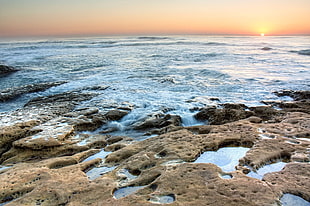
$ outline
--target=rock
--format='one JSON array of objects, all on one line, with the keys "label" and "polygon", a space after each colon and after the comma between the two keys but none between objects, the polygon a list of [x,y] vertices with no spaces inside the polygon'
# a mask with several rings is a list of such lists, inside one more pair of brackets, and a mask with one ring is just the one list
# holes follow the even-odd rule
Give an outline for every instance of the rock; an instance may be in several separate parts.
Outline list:
[{"label": "rock", "polygon": [[268,51],[273,49],[269,47],[263,47],[261,50]]},{"label": "rock", "polygon": [[150,117],[143,121],[143,122],[136,125],[134,127],[135,130],[148,130],[158,128],[162,128],[166,127],[170,125],[176,126],[180,126],[181,124],[181,117],[177,115],[163,114],[162,115]]},{"label": "rock", "polygon": [[[70,206],[81,205],[151,205],[165,204],[178,205],[254,205],[278,205],[280,197],[285,193],[295,194],[309,201],[310,195],[309,186],[309,154],[310,114],[303,112],[294,112],[274,110],[271,106],[263,107],[254,107],[249,112],[243,104],[224,104],[222,109],[211,108],[211,116],[203,116],[226,124],[185,127],[179,126],[181,117],[164,114],[155,116],[140,122],[141,130],[149,131],[172,129],[162,134],[137,142],[127,137],[121,136],[101,135],[85,132],[77,132],[83,129],[90,131],[101,123],[106,122],[108,118],[96,108],[75,108],[79,101],[93,97],[76,92],[50,97],[55,103],[53,104],[45,98],[35,101],[22,109],[11,113],[11,117],[1,116],[0,141],[5,140],[9,136],[11,147],[1,155],[0,178],[0,204],[13,205],[66,205]],[[194,163],[202,153],[226,147],[248,147],[246,153],[232,172],[223,172],[220,167],[209,163]],[[264,165],[280,160],[289,162],[282,171],[267,174],[260,180],[245,175]],[[114,197],[119,190],[127,189],[138,189],[135,193],[118,199]],[[103,160],[99,158],[85,161],[88,157],[102,153],[104,157],[109,152]],[[99,172],[95,179],[88,178],[89,172]],[[28,110],[33,110],[34,116],[27,114]],[[290,109],[300,105],[295,102]],[[62,105],[63,109],[57,109],[56,105]],[[228,157],[223,157],[223,165]]]},{"label": "rock", "polygon": [[[180,203],[183,205],[232,205],[238,206],[243,205],[275,205],[280,194],[277,190],[273,190],[268,184],[260,181],[242,176],[237,176],[229,180],[223,179],[221,177],[222,171],[217,166],[210,164],[192,164],[186,163],[173,166],[169,166],[165,169],[168,170],[160,176],[161,177],[157,179],[151,184],[157,186],[151,194],[151,197],[158,196],[168,195],[172,196],[176,204]],[[144,200],[147,200],[146,196],[150,193],[147,189],[140,190],[136,197],[131,197],[127,198],[142,205],[148,203]]]},{"label": "rock", "polygon": [[29,106],[27,107],[33,106],[37,106],[39,107],[43,105],[43,104],[48,105],[52,105],[56,103],[61,103],[65,102],[69,104],[75,105],[79,102],[89,100],[94,97],[98,95],[94,93],[90,93],[70,92],[66,92],[64,93],[48,96],[46,96],[35,98],[28,102],[25,106]]},{"label": "rock", "polygon": [[261,123],[263,120],[261,118],[254,116],[250,116],[252,117],[247,118],[248,121],[252,123]]},{"label": "rock", "polygon": [[24,94],[37,92],[44,91],[52,87],[58,86],[67,82],[46,82],[48,83],[43,83],[27,85],[24,86],[11,88],[0,91],[0,102],[4,102],[18,97]]},{"label": "rock", "polygon": [[2,154],[7,151],[12,147],[12,144],[13,142],[26,137],[30,135],[34,134],[38,131],[30,130],[34,127],[38,125],[39,125],[40,122],[39,121],[32,120],[25,122],[21,123],[17,123],[12,126],[4,127],[5,126],[0,127],[0,158]]},{"label": "rock", "polygon": [[256,107],[250,107],[250,109],[253,113],[254,111],[254,116],[256,116],[260,118],[265,121],[269,120],[275,117],[276,116],[284,114],[284,112],[280,111],[275,109],[270,106],[258,106]]},{"label": "rock", "polygon": [[107,119],[111,121],[115,121],[119,120],[125,116],[129,113],[128,111],[120,110],[112,110],[108,112],[105,115]]},{"label": "rock", "polygon": [[224,124],[230,122],[236,121],[238,120],[247,118],[254,114],[253,112],[247,111],[244,110],[242,105],[237,105],[227,104],[226,107],[228,108],[225,108],[225,104],[223,109],[218,109],[215,107],[211,107],[205,108],[203,109],[194,116],[197,120],[203,121],[207,120],[209,124],[216,125]]},{"label": "rock", "polygon": [[248,108],[246,105],[242,104],[228,103],[226,103],[222,105],[224,108],[225,109],[231,109],[240,110],[244,110]]},{"label": "rock", "polygon": [[284,96],[288,96],[292,98],[296,101],[306,100],[310,100],[310,91],[299,91],[287,90],[284,90],[276,92],[273,93],[280,97]]},{"label": "rock", "polygon": [[309,177],[310,175],[310,164],[308,163],[288,163],[283,170],[279,172],[269,173],[265,175],[263,179],[268,182],[274,187],[278,188],[284,193],[288,193],[296,195],[301,197],[306,200],[310,202],[310,189],[309,191],[310,185]]},{"label": "rock", "polygon": [[[70,199],[87,188],[89,185],[89,181],[84,172],[86,169],[93,167],[101,161],[97,159],[83,163],[77,164],[79,159],[73,156],[74,157],[64,157],[47,160],[32,164],[30,163],[17,165],[10,170],[0,175],[1,187],[0,202],[15,199],[14,203],[10,203],[7,205],[31,205],[35,204],[52,205],[60,205],[67,204]],[[111,182],[107,181],[108,184],[115,185]],[[16,172],[9,172],[14,171]]]},{"label": "rock", "polygon": [[12,66],[0,65],[0,76],[9,74],[15,72],[20,70],[16,69],[13,67]]},{"label": "rock", "polygon": [[301,50],[297,52],[298,54],[303,55],[310,55],[310,49],[305,49],[307,50]]}]

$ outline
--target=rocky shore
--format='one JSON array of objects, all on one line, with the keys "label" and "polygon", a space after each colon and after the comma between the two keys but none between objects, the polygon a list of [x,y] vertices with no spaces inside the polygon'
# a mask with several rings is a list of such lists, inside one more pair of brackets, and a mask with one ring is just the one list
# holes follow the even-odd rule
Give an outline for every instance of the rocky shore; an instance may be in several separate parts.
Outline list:
[{"label": "rocky shore", "polygon": [[[279,96],[290,96],[293,101],[264,101],[265,106],[251,107],[241,104],[225,104],[212,107],[200,108],[195,118],[207,124],[199,126],[183,127],[180,116],[167,114],[154,115],[132,126],[132,130],[137,130],[148,135],[141,142],[127,136],[114,136],[110,134],[109,122],[119,120],[135,109],[133,104],[125,103],[121,106],[112,106],[104,110],[94,107],[75,107],[81,103],[93,98],[98,94],[94,91],[88,90],[68,92],[34,99],[29,102],[21,109],[0,115],[0,204],[8,206],[19,205],[66,205],[70,206],[87,205],[193,205],[225,205],[238,206],[261,205],[272,206],[281,205],[281,197],[286,194],[291,194],[310,202],[310,91],[281,91],[274,93]],[[229,171],[222,168],[227,164],[231,164],[231,156],[227,155],[222,159],[217,160],[218,164],[210,162],[196,163],[197,159],[205,153],[231,147],[248,149],[245,154]],[[263,174],[261,179],[255,178],[250,174],[258,174],[260,169],[280,162],[285,164],[284,168]],[[40,85],[42,90],[62,83]],[[9,99],[1,94],[2,101]],[[26,92],[20,88],[21,94]]]},{"label": "rocky shore", "polygon": [[3,76],[19,71],[19,70],[13,67],[5,65],[0,65],[0,77]]}]

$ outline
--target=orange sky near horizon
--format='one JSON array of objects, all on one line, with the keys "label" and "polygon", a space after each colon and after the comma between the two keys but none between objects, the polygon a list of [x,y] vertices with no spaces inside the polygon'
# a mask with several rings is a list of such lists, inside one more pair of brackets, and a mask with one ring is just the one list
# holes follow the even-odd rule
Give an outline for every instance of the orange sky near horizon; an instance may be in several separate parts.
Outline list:
[{"label": "orange sky near horizon", "polygon": [[258,35],[261,33],[268,35],[298,35],[303,34],[310,35],[310,0],[212,0],[158,0],[154,1],[148,0],[66,0],[0,0],[0,37],[37,36],[84,35],[139,34],[225,34]]}]

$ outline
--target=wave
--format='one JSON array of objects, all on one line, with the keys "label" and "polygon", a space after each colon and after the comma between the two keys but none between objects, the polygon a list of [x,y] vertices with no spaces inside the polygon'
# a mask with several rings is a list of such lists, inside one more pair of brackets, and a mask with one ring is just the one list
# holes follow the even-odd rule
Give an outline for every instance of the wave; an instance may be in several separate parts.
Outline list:
[{"label": "wave", "polygon": [[172,39],[168,37],[155,37],[143,36],[141,37],[137,37],[137,39],[142,40],[150,40],[148,41],[157,40],[161,40]]},{"label": "wave", "polygon": [[[13,46],[7,49],[10,51],[23,50],[53,49],[77,49],[96,48],[100,48],[123,47],[142,47],[165,46],[222,46],[227,46],[230,44],[219,42],[213,42],[179,41],[181,40],[173,41],[156,41],[159,40],[167,40],[172,38],[164,37],[137,37],[141,41],[133,42],[121,40],[119,41],[112,40],[100,41],[94,41],[68,40],[60,41],[62,40],[45,41],[31,42],[15,43],[11,45]],[[146,39],[148,41],[142,41]],[[6,44],[2,46],[7,46]]]}]

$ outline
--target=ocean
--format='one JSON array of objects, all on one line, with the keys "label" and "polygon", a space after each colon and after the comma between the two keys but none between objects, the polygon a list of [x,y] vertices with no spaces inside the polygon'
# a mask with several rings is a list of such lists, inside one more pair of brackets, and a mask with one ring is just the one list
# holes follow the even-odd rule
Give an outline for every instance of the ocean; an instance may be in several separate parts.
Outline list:
[{"label": "ocean", "polygon": [[41,92],[22,95],[18,98],[8,102],[0,103],[0,112],[6,112],[18,109],[34,97],[51,95],[84,88],[87,90],[90,86],[109,86],[106,90],[99,91],[100,95],[89,101],[81,103],[78,107],[93,106],[103,111],[111,106],[127,104],[132,105],[135,109],[121,120],[113,123],[123,131],[130,125],[150,115],[164,113],[176,114],[181,116],[183,125],[187,126],[199,124],[193,117],[196,108],[225,103],[242,103],[248,106],[255,106],[262,105],[261,100],[271,100],[288,99],[276,97],[272,92],[282,90],[310,90],[310,36],[259,37],[239,36],[113,36],[111,37],[67,38],[26,40],[0,40],[0,64],[10,65],[22,70],[8,76],[0,77],[0,90],[36,83],[60,81],[68,81],[64,84]]}]

